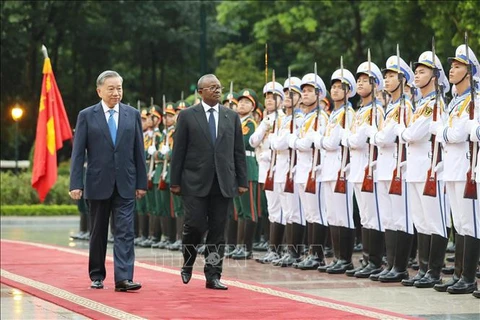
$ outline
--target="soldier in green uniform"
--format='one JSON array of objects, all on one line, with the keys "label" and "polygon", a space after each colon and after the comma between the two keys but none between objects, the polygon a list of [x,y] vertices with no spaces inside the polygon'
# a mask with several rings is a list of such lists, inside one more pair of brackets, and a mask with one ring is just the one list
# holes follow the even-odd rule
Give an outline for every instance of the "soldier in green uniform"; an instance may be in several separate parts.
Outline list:
[{"label": "soldier in green uniform", "polygon": [[257,126],[252,114],[257,102],[256,93],[250,89],[245,89],[240,91],[241,93],[239,97],[237,111],[241,120],[246,155],[247,171],[247,177],[249,185],[249,191],[240,196],[234,198],[234,203],[238,218],[237,248],[231,254],[231,258],[238,260],[241,259],[252,259],[253,240],[258,218],[257,213],[257,205],[256,201],[257,195],[258,171],[258,165],[255,156],[255,149],[249,145],[249,137],[255,132]]},{"label": "soldier in green uniform", "polygon": [[155,186],[155,203],[161,225],[162,238],[160,242],[151,247],[163,249],[168,248],[175,240],[176,227],[175,226],[175,215],[173,201],[169,189],[169,162],[173,140],[172,136],[173,134],[176,115],[175,110],[175,104],[167,101],[164,112],[164,128],[162,132],[159,132],[159,138],[157,148],[153,155],[156,163],[156,169],[153,178],[153,182]]},{"label": "soldier in green uniform", "polygon": [[[149,222],[149,218],[147,214],[147,202],[146,197],[140,198],[142,199],[137,199],[135,204],[136,210],[138,217],[139,231],[139,235],[134,241],[135,245],[138,245],[144,241],[148,238]],[[151,136],[153,135],[152,124],[152,120],[149,111],[146,107],[141,110],[142,127],[143,131],[144,145],[146,151],[151,143]]]},{"label": "soldier in green uniform", "polygon": [[156,209],[155,194],[153,179],[153,176],[156,169],[155,165],[155,161],[152,156],[156,151],[156,146],[158,145],[160,138],[160,134],[159,125],[161,124],[162,116],[160,107],[156,105],[152,105],[149,110],[150,116],[152,123],[152,134],[148,147],[145,145],[148,175],[149,180],[147,193],[145,197],[146,201],[147,210],[149,218],[149,235],[147,239],[137,244],[141,247],[150,247],[160,241],[161,232],[161,228],[158,210]]},{"label": "soldier in green uniform", "polygon": [[[171,198],[173,202],[174,215],[176,220],[175,225],[175,242],[167,246],[167,250],[179,251],[182,247],[182,237],[184,218],[184,212],[182,200],[181,196],[171,194]],[[172,114],[167,124],[169,140],[168,149],[168,158],[171,156],[171,151],[173,148],[174,141],[172,136],[175,130],[176,116]],[[190,106],[187,102],[183,100],[179,100],[175,105],[175,112],[177,113],[186,108]],[[167,116],[170,117],[170,112]]]},{"label": "soldier in green uniform", "polygon": [[228,107],[233,110],[235,111],[237,110],[238,102],[238,94],[234,92],[230,93],[230,92],[224,94],[221,102],[224,106]]}]

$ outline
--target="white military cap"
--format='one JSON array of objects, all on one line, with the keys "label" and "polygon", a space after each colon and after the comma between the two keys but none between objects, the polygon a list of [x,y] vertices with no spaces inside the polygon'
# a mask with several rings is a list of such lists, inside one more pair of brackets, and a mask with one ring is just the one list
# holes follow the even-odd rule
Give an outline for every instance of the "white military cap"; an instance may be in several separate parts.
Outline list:
[{"label": "white military cap", "polygon": [[474,53],[469,46],[468,51],[468,57],[469,61],[467,61],[466,48],[465,44],[458,46],[455,53],[455,57],[449,57],[447,62],[451,63],[453,59],[464,64],[472,64],[472,73],[473,77],[477,77],[480,76],[480,66],[479,62]]},{"label": "white military cap", "polygon": [[278,82],[272,83],[274,82],[268,82],[263,88],[263,93],[264,97],[267,93],[273,93],[279,95],[282,99],[282,101],[285,97],[283,90],[283,86],[279,83]]},{"label": "white military cap", "polygon": [[343,80],[342,77],[342,69],[339,69],[334,72],[331,77],[331,83],[336,80],[339,80],[348,85],[350,90],[349,93],[349,98],[355,96],[356,92],[356,82],[354,77],[352,73],[348,70],[344,68],[343,71]]},{"label": "white military cap", "polygon": [[368,61],[365,61],[358,66],[357,71],[356,73],[357,77],[361,74],[365,74],[373,77],[377,85],[377,90],[383,90],[383,77],[379,67],[374,63],[370,61],[370,73],[369,75],[368,68]]},{"label": "white military cap", "polygon": [[284,90],[288,90],[289,86],[290,88],[290,89],[295,91],[299,93],[301,93],[301,79],[297,77],[291,77],[286,79],[283,88]]},{"label": "white military cap", "polygon": [[[397,55],[393,55],[387,59],[386,66],[387,67],[381,71],[384,75],[386,71],[401,72],[404,76],[408,85],[413,86],[414,75],[412,70],[409,66],[402,58],[398,58]],[[400,68],[397,64],[397,60],[401,61],[400,62]]]},{"label": "white military cap", "polygon": [[320,100],[324,98],[325,98],[327,90],[325,85],[323,81],[319,76],[314,74],[315,73],[307,73],[309,74],[304,75],[301,81],[301,88],[302,88],[306,85],[310,85],[317,89],[319,89],[319,98]]}]

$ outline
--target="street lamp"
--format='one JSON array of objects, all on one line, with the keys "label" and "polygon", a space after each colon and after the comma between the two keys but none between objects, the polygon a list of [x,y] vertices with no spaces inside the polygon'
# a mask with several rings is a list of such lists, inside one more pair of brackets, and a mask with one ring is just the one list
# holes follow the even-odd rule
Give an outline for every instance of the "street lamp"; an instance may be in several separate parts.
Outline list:
[{"label": "street lamp", "polygon": [[13,107],[13,108],[11,112],[12,118],[14,120],[15,124],[15,174],[18,174],[18,156],[19,158],[18,151],[18,123],[22,117],[24,112],[23,110],[18,103]]}]

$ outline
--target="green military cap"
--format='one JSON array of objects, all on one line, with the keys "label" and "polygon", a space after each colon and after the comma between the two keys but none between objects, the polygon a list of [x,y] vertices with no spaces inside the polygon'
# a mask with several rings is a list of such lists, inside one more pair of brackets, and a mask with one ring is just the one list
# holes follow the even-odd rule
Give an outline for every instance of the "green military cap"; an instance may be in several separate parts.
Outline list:
[{"label": "green military cap", "polygon": [[161,109],[160,107],[156,105],[152,105],[149,110],[151,115],[158,117],[160,119],[162,119],[161,113]]},{"label": "green military cap", "polygon": [[227,105],[229,102],[230,104],[230,98],[232,102],[238,105],[238,99],[239,95],[235,92],[230,93],[230,92],[224,94],[222,100],[222,104]]},{"label": "green military cap", "polygon": [[175,115],[176,113],[175,103],[171,102],[167,102],[165,108],[165,113],[167,113]]},{"label": "green military cap", "polygon": [[247,98],[253,102],[254,107],[256,107],[258,104],[258,100],[256,92],[254,90],[247,88],[244,89],[239,91],[238,101],[239,100],[242,98]]},{"label": "green military cap", "polygon": [[258,114],[261,120],[262,118],[263,120],[264,105],[259,102],[257,106],[254,110],[254,112]]},{"label": "green military cap", "polygon": [[178,101],[177,101],[175,105],[175,109],[178,111],[185,109],[190,106],[190,104],[184,100],[180,100]]},{"label": "green military cap", "polygon": [[149,114],[150,114],[148,109],[146,108],[142,108],[140,112],[141,114],[141,118],[146,119],[147,119]]}]

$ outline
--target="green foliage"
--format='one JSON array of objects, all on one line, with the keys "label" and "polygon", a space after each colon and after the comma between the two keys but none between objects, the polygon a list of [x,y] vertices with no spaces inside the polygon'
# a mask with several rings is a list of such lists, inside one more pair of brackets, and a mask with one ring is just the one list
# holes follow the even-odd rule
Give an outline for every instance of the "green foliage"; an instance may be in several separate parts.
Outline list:
[{"label": "green foliage", "polygon": [[0,209],[1,216],[54,216],[75,215],[80,214],[76,205],[40,205],[2,205]]},{"label": "green foliage", "polygon": [[[0,172],[0,203],[2,207],[5,205],[30,205],[39,203],[38,196],[35,189],[31,188],[31,174],[31,171],[22,172],[16,175],[11,172]],[[74,201],[70,197],[68,193],[69,187],[69,175],[59,174],[57,181],[45,199],[44,204],[60,204],[64,205],[69,204],[74,204]],[[62,164],[60,168],[64,167],[66,164]]]}]

